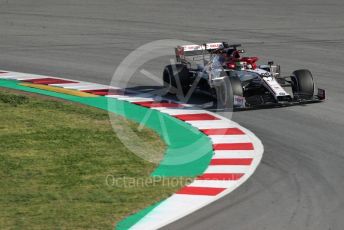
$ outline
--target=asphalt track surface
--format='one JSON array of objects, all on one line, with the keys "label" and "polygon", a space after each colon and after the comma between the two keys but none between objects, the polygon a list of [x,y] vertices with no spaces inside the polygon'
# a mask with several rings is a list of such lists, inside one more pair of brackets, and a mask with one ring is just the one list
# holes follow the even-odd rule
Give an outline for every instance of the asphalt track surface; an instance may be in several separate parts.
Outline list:
[{"label": "asphalt track surface", "polygon": [[[344,105],[343,101],[344,95],[344,2],[340,0],[272,1],[251,0],[245,1],[161,1],[145,0],[141,1],[85,0],[14,0],[8,1],[0,0],[0,68],[15,71],[50,75],[108,84],[117,66],[134,49],[148,42],[160,39],[174,38],[200,43],[207,41],[226,41],[243,43],[249,54],[260,57],[263,62],[272,59],[282,65],[282,71],[287,74],[298,68],[309,68],[317,78],[318,85],[327,89],[328,100],[324,103],[283,108],[238,112],[233,115],[234,120],[255,133],[262,141],[265,147],[265,151],[262,162],[255,173],[245,184],[228,196],[166,227],[166,229],[237,229],[244,230],[259,229],[276,230],[280,229],[341,230],[344,225]],[[140,86],[159,85],[142,75],[134,78],[131,84]],[[164,63],[151,63],[145,68],[160,77]]]}]

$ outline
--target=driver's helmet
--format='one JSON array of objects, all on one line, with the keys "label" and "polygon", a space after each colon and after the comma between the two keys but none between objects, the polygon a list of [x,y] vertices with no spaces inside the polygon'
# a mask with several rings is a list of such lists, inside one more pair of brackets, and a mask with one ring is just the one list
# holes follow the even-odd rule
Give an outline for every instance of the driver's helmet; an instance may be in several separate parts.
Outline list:
[{"label": "driver's helmet", "polygon": [[235,69],[238,70],[245,70],[246,66],[246,63],[241,61],[239,61],[235,63]]}]

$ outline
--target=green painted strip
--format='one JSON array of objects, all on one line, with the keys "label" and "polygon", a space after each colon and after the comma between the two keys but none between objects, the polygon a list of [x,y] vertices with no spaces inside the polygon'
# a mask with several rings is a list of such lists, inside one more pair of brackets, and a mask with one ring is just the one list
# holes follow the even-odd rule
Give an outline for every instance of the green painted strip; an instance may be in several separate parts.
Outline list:
[{"label": "green painted strip", "polygon": [[[145,126],[152,129],[158,133],[168,145],[163,159],[152,174],[152,176],[184,176],[193,177],[202,173],[207,167],[211,159],[213,153],[212,149],[212,145],[208,137],[195,128],[181,121],[166,114],[161,113],[156,110],[152,110],[123,101],[112,99],[105,97],[80,97],[39,89],[18,85],[18,81],[0,79],[0,86],[54,97],[95,107],[112,112],[116,114],[121,115],[131,120],[141,123],[145,118],[147,112],[151,113],[147,120],[144,121]],[[145,209],[125,219],[118,224],[118,229],[127,229],[138,221],[157,205],[157,204]]]},{"label": "green painted strip", "polygon": [[115,227],[118,230],[126,230],[128,229],[136,223],[146,215],[150,212],[161,203],[164,201],[160,201],[140,211],[139,212],[132,215],[119,222]]}]

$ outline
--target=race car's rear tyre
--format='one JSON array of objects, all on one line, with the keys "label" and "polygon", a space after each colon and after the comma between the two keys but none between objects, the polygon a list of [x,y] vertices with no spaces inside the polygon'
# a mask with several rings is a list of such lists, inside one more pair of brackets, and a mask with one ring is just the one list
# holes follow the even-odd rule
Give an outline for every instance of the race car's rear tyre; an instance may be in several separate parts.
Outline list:
[{"label": "race car's rear tyre", "polygon": [[314,82],[313,77],[310,71],[305,69],[300,69],[302,70],[297,70],[293,72],[292,77],[292,88],[294,95],[297,95],[302,98],[307,99],[311,99],[314,95],[314,90],[315,86]]},{"label": "race car's rear tyre", "polygon": [[175,65],[167,65],[164,70],[163,73],[163,80],[164,86],[167,90],[168,93],[173,94],[179,94],[181,93],[185,94],[189,89],[189,81],[191,73],[189,71],[186,67],[186,66],[181,64],[177,64]]}]

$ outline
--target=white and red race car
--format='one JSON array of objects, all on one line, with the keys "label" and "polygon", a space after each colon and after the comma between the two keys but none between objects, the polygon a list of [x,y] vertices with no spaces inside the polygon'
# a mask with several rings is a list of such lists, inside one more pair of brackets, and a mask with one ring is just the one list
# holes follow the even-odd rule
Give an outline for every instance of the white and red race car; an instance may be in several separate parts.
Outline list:
[{"label": "white and red race car", "polygon": [[201,45],[185,45],[176,47],[175,49],[177,64],[172,65],[168,65],[164,68],[163,75],[164,86],[166,87],[169,93],[174,94],[186,93],[190,90],[200,90],[209,94],[215,97],[218,105],[224,108],[248,108],[264,106],[283,106],[297,104],[317,102],[325,100],[325,90],[320,88],[316,89],[313,77],[310,71],[305,69],[295,70],[290,76],[282,76],[280,72],[280,66],[273,63],[272,61],[264,65],[257,65],[258,57],[252,57],[242,56],[245,51],[239,48],[240,44],[229,45],[223,41],[219,43],[208,43]]}]

